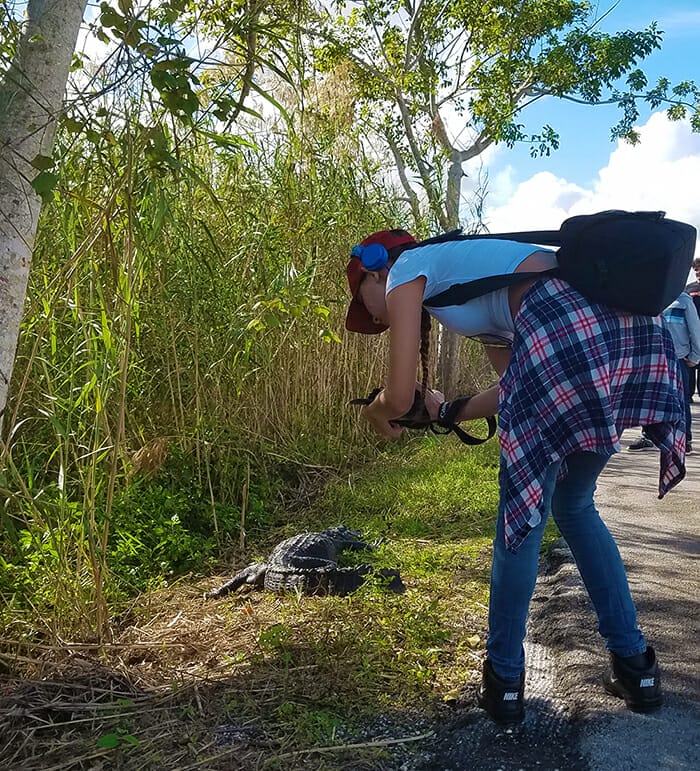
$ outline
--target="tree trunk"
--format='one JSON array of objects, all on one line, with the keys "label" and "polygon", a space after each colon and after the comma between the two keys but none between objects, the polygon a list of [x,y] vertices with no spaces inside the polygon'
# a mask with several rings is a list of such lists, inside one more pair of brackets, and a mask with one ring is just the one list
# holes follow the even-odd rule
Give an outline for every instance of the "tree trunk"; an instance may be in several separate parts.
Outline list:
[{"label": "tree trunk", "polygon": [[41,203],[30,182],[38,173],[31,163],[38,155],[50,156],[55,136],[56,120],[61,109],[70,66],[87,0],[29,0],[25,28],[12,63],[0,82],[0,429],[6,403],[23,309],[34,241]]},{"label": "tree trunk", "polygon": [[[439,339],[438,386],[448,399],[456,396],[455,390],[460,377],[460,335],[441,326]],[[449,229],[459,228],[459,205],[463,173],[460,153],[453,151],[448,175],[446,197],[446,212]]]}]

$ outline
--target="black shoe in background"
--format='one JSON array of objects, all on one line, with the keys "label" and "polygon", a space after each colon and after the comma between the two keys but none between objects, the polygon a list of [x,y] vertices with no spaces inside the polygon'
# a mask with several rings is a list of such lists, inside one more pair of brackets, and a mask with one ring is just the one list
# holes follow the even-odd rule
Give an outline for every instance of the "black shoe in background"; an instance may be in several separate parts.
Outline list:
[{"label": "black shoe in background", "polygon": [[659,668],[653,648],[647,647],[644,657],[644,662],[641,667],[633,666],[629,663],[637,657],[620,657],[613,653],[610,654],[610,664],[603,676],[603,682],[606,692],[619,698],[623,698],[628,709],[635,712],[650,712],[659,708],[662,704],[661,684]]},{"label": "black shoe in background", "polygon": [[656,448],[652,441],[644,437],[640,437],[640,438],[631,443],[628,447],[628,451],[636,452],[634,451],[652,450]]},{"label": "black shoe in background", "polygon": [[482,683],[477,693],[477,701],[479,706],[486,711],[495,722],[505,724],[521,722],[525,717],[524,704],[524,688],[525,674],[523,670],[519,680],[511,681],[502,680],[493,670],[491,663],[488,659],[484,662]]}]

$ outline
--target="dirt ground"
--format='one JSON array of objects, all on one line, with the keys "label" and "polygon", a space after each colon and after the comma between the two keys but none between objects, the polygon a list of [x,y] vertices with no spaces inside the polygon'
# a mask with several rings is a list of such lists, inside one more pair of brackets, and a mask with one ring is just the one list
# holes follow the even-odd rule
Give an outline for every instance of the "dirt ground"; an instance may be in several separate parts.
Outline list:
[{"label": "dirt ground", "polygon": [[[136,733],[151,758],[163,747],[164,771],[267,768],[369,771],[530,771],[670,771],[700,768],[700,656],[697,595],[700,576],[700,453],[688,457],[686,480],[662,501],[657,499],[658,455],[655,451],[632,453],[625,450],[612,458],[600,480],[597,497],[599,508],[619,544],[639,612],[640,624],[658,653],[666,697],[663,708],[650,716],[629,713],[623,703],[605,694],[599,680],[607,659],[591,607],[565,544],[558,543],[544,559],[532,607],[528,635],[527,718],[521,726],[503,730],[474,707],[475,681],[468,685],[458,700],[441,705],[433,715],[398,711],[386,713],[365,725],[337,732],[335,746],[299,752],[276,745],[274,755],[253,726],[235,720],[215,726],[206,718],[214,701],[230,699],[237,689],[251,690],[250,676],[237,686],[235,677],[224,684],[216,682],[216,662],[227,656],[221,628],[226,621],[215,606],[202,606],[200,588],[187,586],[153,599],[159,605],[153,615],[151,644],[140,628],[138,645],[117,641],[128,653],[121,678],[119,667],[100,671],[87,645],[83,656],[74,650],[59,681],[46,677],[20,685],[0,682],[0,768],[16,771],[69,771],[72,767],[94,771],[138,768],[138,754],[115,752],[115,747],[128,749]],[[87,756],[80,742],[80,730],[118,705],[121,718]],[[22,753],[17,737],[27,742],[63,724],[61,761],[50,759],[50,745],[43,743],[46,753]],[[156,670],[165,660],[186,686],[168,692]],[[239,634],[254,623],[255,614],[244,604],[234,625]],[[265,699],[267,684],[262,677],[249,698]],[[700,405],[693,406],[696,435],[700,439]],[[1,727],[31,725],[33,730],[9,733]],[[623,440],[625,447],[639,435],[630,430]],[[81,755],[70,758],[71,740]],[[1,760],[24,756],[22,764]],[[199,616],[211,613],[210,624]],[[188,731],[179,729],[185,717]]]}]

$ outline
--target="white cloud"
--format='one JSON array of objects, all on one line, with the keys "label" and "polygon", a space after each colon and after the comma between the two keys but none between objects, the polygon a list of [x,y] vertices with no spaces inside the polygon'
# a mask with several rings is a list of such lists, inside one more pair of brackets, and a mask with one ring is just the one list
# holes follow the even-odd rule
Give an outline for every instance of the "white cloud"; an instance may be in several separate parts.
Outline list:
[{"label": "white cloud", "polygon": [[[491,232],[556,228],[567,216],[611,209],[642,210],[665,210],[668,217],[684,221],[700,229],[700,135],[692,133],[688,121],[670,122],[663,113],[655,113],[639,130],[641,142],[635,146],[619,143],[611,153],[607,165],[599,171],[590,187],[585,188],[548,172],[540,172],[523,182],[515,184],[513,169],[507,169],[498,175],[485,207],[484,218]],[[489,205],[492,199],[497,205]]]},{"label": "white cloud", "polygon": [[685,11],[678,11],[667,15],[659,19],[659,29],[668,32],[681,32],[687,34],[700,27],[700,10],[689,10]]}]

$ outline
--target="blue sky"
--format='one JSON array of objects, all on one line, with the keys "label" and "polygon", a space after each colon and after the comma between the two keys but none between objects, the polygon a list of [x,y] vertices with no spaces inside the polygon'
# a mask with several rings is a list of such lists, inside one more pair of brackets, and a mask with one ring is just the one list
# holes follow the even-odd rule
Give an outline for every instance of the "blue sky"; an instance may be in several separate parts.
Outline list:
[{"label": "blue sky", "polygon": [[[555,99],[545,99],[522,112],[522,118],[528,129],[536,133],[545,122],[553,126],[561,136],[561,148],[547,158],[530,159],[528,146],[517,147],[508,153],[507,162],[514,167],[523,178],[547,169],[579,184],[590,184],[597,170],[601,168],[614,148],[614,144],[610,139],[610,128],[619,120],[619,110],[614,106],[589,107]],[[674,83],[685,78],[700,82],[700,0],[621,0],[600,26],[607,32],[645,28],[651,21],[657,21],[659,29],[665,32],[662,48],[640,63],[640,67],[647,73],[650,84],[663,74]],[[650,110],[642,108],[640,118],[642,123],[648,119]],[[598,4],[601,10],[611,6],[612,1]],[[499,162],[506,162],[505,154],[499,154]]]},{"label": "blue sky", "polygon": [[[700,231],[700,134],[691,133],[688,123],[669,123],[661,110],[652,113],[642,105],[638,127],[643,141],[636,147],[610,139],[610,129],[619,119],[619,110],[614,106],[590,107],[548,97],[526,109],[519,117],[528,132],[537,134],[545,123],[550,125],[560,134],[560,148],[547,157],[532,159],[527,143],[511,149],[504,146],[493,146],[466,168],[463,198],[467,205],[479,185],[481,174],[486,172],[487,178],[483,220],[492,232],[522,229],[555,229],[566,216],[612,208],[665,210],[671,217],[693,223]],[[691,79],[700,85],[700,0],[617,0],[600,0],[597,5],[598,15],[606,15],[599,28],[608,32],[645,29],[653,20],[664,34],[662,48],[639,63],[652,86],[662,74],[672,82]],[[446,116],[458,138],[464,123]],[[470,221],[466,208],[463,213],[464,225]]]},{"label": "blue sky", "polygon": [[[568,216],[610,209],[645,210],[664,210],[669,217],[691,223],[700,231],[700,133],[692,133],[688,121],[670,122],[662,110],[641,109],[637,127],[642,141],[636,146],[610,139],[610,130],[620,117],[615,106],[589,107],[554,99],[544,99],[521,114],[527,130],[535,134],[546,123],[560,132],[561,147],[548,157],[531,159],[528,145],[510,149],[501,146],[489,148],[469,170],[463,194],[466,202],[478,185],[479,172],[487,174],[487,191],[482,218],[491,232],[555,228]],[[621,0],[605,21],[604,30],[642,29],[655,19],[665,33],[662,48],[640,63],[651,85],[663,74],[673,83],[691,79],[700,85],[700,0]]]}]

